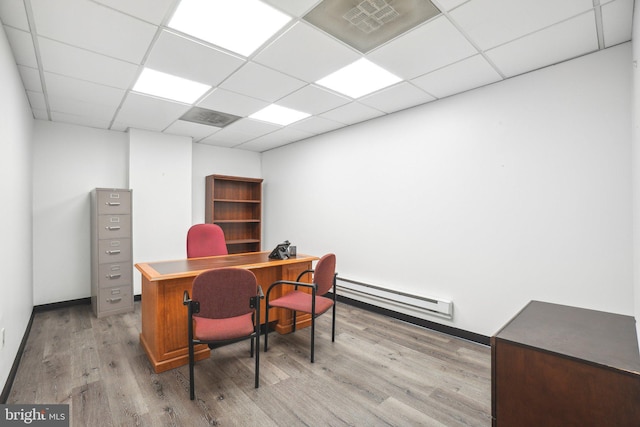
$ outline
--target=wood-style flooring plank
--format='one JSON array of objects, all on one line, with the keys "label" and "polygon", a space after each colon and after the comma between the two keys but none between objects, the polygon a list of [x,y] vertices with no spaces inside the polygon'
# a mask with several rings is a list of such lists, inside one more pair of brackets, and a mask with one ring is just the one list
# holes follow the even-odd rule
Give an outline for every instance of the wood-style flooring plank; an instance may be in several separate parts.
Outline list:
[{"label": "wood-style flooring plank", "polygon": [[330,314],[318,317],[316,327],[316,363],[309,363],[310,333],[308,328],[286,335],[270,332],[268,353],[261,352],[260,389],[254,389],[254,360],[249,353],[249,340],[213,350],[211,357],[196,364],[196,400],[189,400],[188,366],[184,366],[158,374],[154,372],[140,344],[140,305],[137,301],[135,312],[96,319],[89,306],[77,306],[36,313],[30,335],[7,403],[69,403],[72,426],[407,426],[490,426],[490,348],[343,304],[338,305],[336,341],[331,343]]}]

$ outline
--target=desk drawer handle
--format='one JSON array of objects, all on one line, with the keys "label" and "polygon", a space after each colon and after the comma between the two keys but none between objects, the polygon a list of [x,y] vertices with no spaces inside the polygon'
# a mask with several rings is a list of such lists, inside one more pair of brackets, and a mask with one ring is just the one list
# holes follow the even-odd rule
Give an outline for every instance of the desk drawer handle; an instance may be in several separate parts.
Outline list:
[{"label": "desk drawer handle", "polygon": [[121,301],[122,299],[122,297],[117,297],[115,298],[108,298],[106,301],[106,302],[111,303],[116,303]]},{"label": "desk drawer handle", "polygon": [[122,228],[119,226],[106,226],[108,227],[104,227],[108,230],[112,231],[116,230],[120,230]]},{"label": "desk drawer handle", "polygon": [[105,204],[109,206],[119,206],[122,204],[119,202],[106,202]]},{"label": "desk drawer handle", "polygon": [[119,250],[108,250],[104,252],[110,255],[119,254],[121,253],[121,250],[117,249]]},{"label": "desk drawer handle", "polygon": [[110,274],[105,276],[107,277],[105,278],[112,279],[116,279],[121,277],[121,274]]}]

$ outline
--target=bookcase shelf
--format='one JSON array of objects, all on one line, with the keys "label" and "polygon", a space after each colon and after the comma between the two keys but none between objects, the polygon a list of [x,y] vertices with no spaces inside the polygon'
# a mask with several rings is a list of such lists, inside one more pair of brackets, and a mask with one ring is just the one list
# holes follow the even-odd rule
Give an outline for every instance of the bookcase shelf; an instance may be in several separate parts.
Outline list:
[{"label": "bookcase shelf", "polygon": [[206,177],[205,216],[205,222],[217,224],[223,229],[229,254],[261,251],[262,180],[257,178],[250,178],[221,175],[211,175]]}]

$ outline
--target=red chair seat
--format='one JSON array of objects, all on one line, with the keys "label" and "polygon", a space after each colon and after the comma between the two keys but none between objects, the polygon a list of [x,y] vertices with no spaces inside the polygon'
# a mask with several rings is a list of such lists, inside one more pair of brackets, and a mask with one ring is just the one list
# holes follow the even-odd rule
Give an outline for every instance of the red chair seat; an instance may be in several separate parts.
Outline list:
[{"label": "red chair seat", "polygon": [[[294,291],[269,302],[270,307],[279,307],[310,313],[312,312],[312,297],[310,294],[300,291]],[[331,299],[321,296],[316,296],[315,309],[316,315],[322,314],[332,307],[333,303]]]},{"label": "red chair seat", "polygon": [[252,318],[252,313],[248,313],[243,315],[229,318],[215,319],[193,316],[194,322],[194,334],[197,339],[207,341],[221,341],[244,337],[251,334],[254,330],[254,326]]}]

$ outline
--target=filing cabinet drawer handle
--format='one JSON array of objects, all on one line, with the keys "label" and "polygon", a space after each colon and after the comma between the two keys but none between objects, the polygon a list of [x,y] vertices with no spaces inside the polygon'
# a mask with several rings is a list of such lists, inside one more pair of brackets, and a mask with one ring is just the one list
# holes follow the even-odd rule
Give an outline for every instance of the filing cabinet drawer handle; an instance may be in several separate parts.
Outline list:
[{"label": "filing cabinet drawer handle", "polygon": [[119,202],[106,202],[105,204],[109,206],[119,206],[122,204]]},{"label": "filing cabinet drawer handle", "polygon": [[108,250],[104,252],[110,255],[119,254],[121,253],[121,250],[117,249],[119,250]]},{"label": "filing cabinet drawer handle", "polygon": [[121,301],[122,299],[122,297],[117,297],[115,298],[108,298],[106,301],[106,302],[111,303],[116,303]]},{"label": "filing cabinet drawer handle", "polygon": [[110,274],[105,276],[107,277],[105,278],[112,279],[116,279],[121,277],[121,274]]},{"label": "filing cabinet drawer handle", "polygon": [[119,230],[122,228],[119,226],[108,226],[104,228],[111,231],[117,230]]}]

